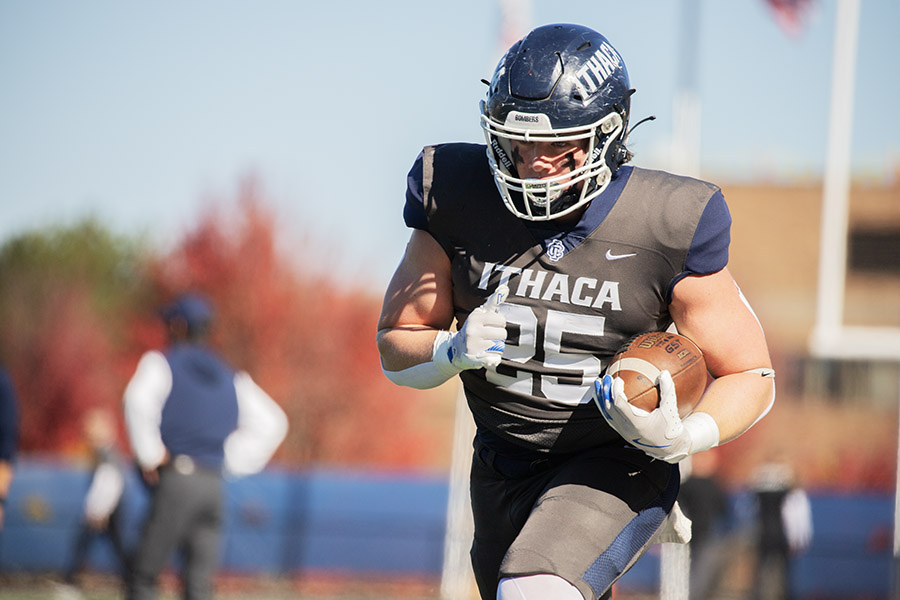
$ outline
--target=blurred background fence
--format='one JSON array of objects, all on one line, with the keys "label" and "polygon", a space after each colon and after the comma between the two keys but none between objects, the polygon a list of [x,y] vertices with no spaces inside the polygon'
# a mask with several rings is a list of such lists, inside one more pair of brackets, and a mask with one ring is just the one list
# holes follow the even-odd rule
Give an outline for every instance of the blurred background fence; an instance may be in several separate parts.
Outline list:
[{"label": "blurred background fence", "polygon": [[[292,578],[330,574],[347,577],[414,577],[439,579],[442,566],[448,489],[446,476],[343,470],[314,470],[299,472],[270,470],[256,476],[227,482],[222,572]],[[893,515],[893,496],[886,493],[817,493],[810,494],[815,532],[813,544],[794,564],[794,598],[888,598],[890,591]],[[0,571],[61,574],[70,559],[90,472],[52,460],[22,460],[9,501],[6,526],[0,540]],[[750,494],[737,490],[730,493],[733,535],[729,550],[731,586],[741,586],[753,521]],[[128,544],[135,543],[148,498],[136,471],[126,480],[125,535]],[[620,590],[652,594],[659,586],[659,554],[657,545],[620,583]],[[95,572],[115,574],[118,567],[110,544],[98,541],[91,549],[86,567]]]}]

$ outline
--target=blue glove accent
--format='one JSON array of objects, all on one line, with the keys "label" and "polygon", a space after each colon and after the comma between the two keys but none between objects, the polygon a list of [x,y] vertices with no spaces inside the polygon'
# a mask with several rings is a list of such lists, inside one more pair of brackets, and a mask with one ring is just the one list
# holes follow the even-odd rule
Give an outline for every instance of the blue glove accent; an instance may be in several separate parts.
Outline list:
[{"label": "blue glove accent", "polygon": [[608,407],[612,400],[612,387],[613,379],[611,375],[605,374],[602,379],[598,379],[594,381],[595,391],[595,395],[598,401],[597,403],[604,417],[609,421],[611,417],[608,411]]},{"label": "blue glove accent", "polygon": [[641,447],[648,448],[652,448],[659,449],[671,447],[672,444],[660,445],[653,445],[644,443],[640,441],[640,438],[634,438],[631,442],[636,445]]}]

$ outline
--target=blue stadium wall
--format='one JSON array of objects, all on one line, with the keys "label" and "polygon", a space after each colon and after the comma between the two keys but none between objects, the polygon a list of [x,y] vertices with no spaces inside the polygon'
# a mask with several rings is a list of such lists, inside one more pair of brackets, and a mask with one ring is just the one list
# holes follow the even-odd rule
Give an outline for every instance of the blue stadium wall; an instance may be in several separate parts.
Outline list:
[{"label": "blue stadium wall", "polygon": [[[258,475],[226,483],[226,511],[221,569],[236,573],[298,576],[305,572],[439,577],[442,565],[448,486],[444,477],[352,471],[318,470],[300,473],[270,470]],[[888,495],[815,494],[811,496],[815,533],[812,547],[795,562],[794,579],[795,598],[889,598],[891,585],[893,497]],[[56,462],[20,459],[6,509],[5,524],[0,537],[0,571],[61,572],[66,568],[79,527],[82,502],[89,483],[89,473]],[[128,474],[125,497],[125,534],[127,544],[134,546],[149,499],[136,471]],[[657,546],[623,578],[620,586],[637,590],[659,589],[659,555]],[[86,568],[102,572],[116,572],[117,564],[109,543],[100,540],[92,545]],[[747,496],[733,497],[737,527],[749,518]]]}]

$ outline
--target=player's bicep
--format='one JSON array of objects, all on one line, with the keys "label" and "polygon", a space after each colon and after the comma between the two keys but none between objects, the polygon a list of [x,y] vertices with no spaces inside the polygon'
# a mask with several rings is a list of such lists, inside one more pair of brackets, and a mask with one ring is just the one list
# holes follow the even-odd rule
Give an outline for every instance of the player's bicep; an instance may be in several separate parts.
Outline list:
[{"label": "player's bicep", "polygon": [[377,342],[384,366],[391,370],[401,369],[431,358],[431,348],[436,330],[450,328],[453,318],[452,290],[449,260],[441,247],[428,232],[420,230],[413,230],[404,257],[394,274],[386,291],[379,321]]},{"label": "player's bicep", "polygon": [[449,260],[441,247],[430,234],[421,230],[413,230],[403,258],[392,278],[386,291],[381,316],[379,322],[379,330],[398,326],[421,325],[446,328],[452,320],[453,315]]},{"label": "player's bicep", "polygon": [[687,277],[675,285],[670,311],[679,332],[693,340],[702,350],[711,374],[716,377],[763,367],[770,367],[771,363],[764,334],[761,325],[727,269],[709,275]]}]

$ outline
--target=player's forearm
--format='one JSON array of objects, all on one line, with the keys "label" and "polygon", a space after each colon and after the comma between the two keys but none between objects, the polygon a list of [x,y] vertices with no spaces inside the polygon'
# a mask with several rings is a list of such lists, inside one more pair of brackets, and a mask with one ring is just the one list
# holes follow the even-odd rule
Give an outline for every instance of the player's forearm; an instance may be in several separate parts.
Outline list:
[{"label": "player's forearm", "polygon": [[736,438],[753,426],[771,408],[775,394],[774,379],[760,376],[754,373],[738,373],[720,377],[711,384],[695,411],[709,413],[715,420],[719,429],[720,445]]},{"label": "player's forearm", "polygon": [[423,330],[417,327],[414,331],[383,331],[379,333],[379,348],[383,350],[382,356],[390,359],[382,361],[382,371],[388,379],[397,385],[417,389],[430,389],[441,385],[452,378],[464,369],[474,367],[452,363],[453,354],[451,349],[454,338],[450,332],[445,330]]},{"label": "player's forearm", "polygon": [[435,337],[438,331],[437,329],[421,326],[403,326],[380,329],[377,334],[377,345],[381,358],[383,368],[388,371],[400,371],[432,360]]}]

